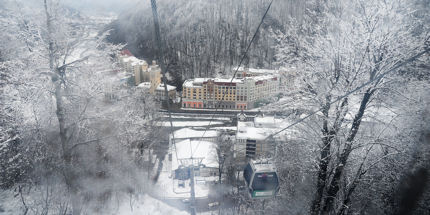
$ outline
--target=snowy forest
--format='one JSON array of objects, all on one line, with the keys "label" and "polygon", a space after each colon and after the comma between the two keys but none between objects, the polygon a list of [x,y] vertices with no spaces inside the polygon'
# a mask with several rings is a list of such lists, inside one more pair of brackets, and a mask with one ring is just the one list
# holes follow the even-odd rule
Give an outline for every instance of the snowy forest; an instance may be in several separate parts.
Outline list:
[{"label": "snowy forest", "polygon": [[[298,214],[325,215],[370,214],[430,214],[430,0],[139,0],[119,1],[0,0],[0,214],[46,215],[211,214]],[[178,100],[182,102],[182,90],[185,80],[203,78],[235,79],[239,67],[282,71],[279,91],[270,102],[256,110],[223,112],[217,109],[207,113],[190,110],[186,113],[173,109],[174,103],[160,104],[158,95],[124,80],[124,67],[118,60],[125,49],[138,59],[160,64],[164,94],[168,97],[167,83],[175,87]],[[278,185],[271,198],[255,198],[249,192],[245,166],[237,163],[240,113],[250,115],[273,116],[275,123],[261,142],[275,148],[259,158],[270,158]],[[214,158],[215,166],[199,164],[197,168],[217,169],[203,180],[203,169],[195,176],[194,154],[203,151]],[[173,166],[181,160],[181,152],[190,157],[189,178],[183,181],[175,179]],[[190,148],[182,149],[179,140],[186,140]]]}]

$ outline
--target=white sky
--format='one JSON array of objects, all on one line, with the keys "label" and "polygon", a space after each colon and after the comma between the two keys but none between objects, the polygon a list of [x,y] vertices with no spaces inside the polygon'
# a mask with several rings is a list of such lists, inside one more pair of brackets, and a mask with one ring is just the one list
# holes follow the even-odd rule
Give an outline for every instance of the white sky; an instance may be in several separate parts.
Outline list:
[{"label": "white sky", "polygon": [[150,4],[150,0],[63,0],[61,2],[72,7],[77,9],[81,11],[89,12],[94,12],[113,13],[118,14],[123,11],[136,6],[136,4],[141,3],[139,4],[145,3],[145,1],[149,4]]}]

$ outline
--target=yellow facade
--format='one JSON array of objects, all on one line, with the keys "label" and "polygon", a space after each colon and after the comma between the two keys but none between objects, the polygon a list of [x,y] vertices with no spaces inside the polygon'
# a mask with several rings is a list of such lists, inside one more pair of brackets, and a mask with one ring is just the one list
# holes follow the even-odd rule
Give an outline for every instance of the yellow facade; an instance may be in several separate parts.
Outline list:
[{"label": "yellow facade", "polygon": [[222,101],[235,101],[237,100],[236,95],[236,87],[234,87],[230,86],[230,87],[215,85],[214,88],[214,95],[210,95],[208,91],[208,87],[204,83],[203,86],[199,87],[189,87],[183,86],[182,98],[186,98],[190,99],[203,100],[208,99],[213,97],[215,100]]}]

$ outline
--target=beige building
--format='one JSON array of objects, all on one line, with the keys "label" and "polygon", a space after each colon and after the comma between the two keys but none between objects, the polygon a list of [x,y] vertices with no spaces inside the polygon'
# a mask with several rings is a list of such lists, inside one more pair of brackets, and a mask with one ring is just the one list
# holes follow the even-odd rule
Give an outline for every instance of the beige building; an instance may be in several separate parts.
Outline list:
[{"label": "beige building", "polygon": [[156,63],[154,60],[150,66],[145,60],[138,59],[134,56],[127,50],[123,50],[118,56],[119,63],[122,68],[128,73],[133,75],[135,84],[137,86],[144,82],[148,82],[151,83],[150,90],[151,93],[154,93],[156,89],[161,82],[161,71],[160,67]]},{"label": "beige building", "polygon": [[254,108],[258,101],[272,97],[279,92],[280,83],[278,75],[274,74],[261,72],[251,76],[243,72],[241,78],[230,79],[210,78],[199,78],[187,80],[183,83],[182,100],[182,108],[206,108],[211,109],[215,108],[245,110]]}]

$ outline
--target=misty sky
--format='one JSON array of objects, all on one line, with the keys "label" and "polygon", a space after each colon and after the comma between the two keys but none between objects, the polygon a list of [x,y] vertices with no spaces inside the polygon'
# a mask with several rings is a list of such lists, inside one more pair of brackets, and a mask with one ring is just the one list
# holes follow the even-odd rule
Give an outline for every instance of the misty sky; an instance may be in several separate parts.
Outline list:
[{"label": "misty sky", "polygon": [[134,6],[139,2],[146,1],[148,1],[148,5],[149,4],[149,0],[63,0],[61,1],[65,4],[81,11],[89,11],[94,12],[92,11],[108,13],[111,12],[117,14]]}]

